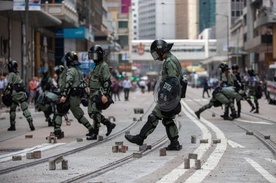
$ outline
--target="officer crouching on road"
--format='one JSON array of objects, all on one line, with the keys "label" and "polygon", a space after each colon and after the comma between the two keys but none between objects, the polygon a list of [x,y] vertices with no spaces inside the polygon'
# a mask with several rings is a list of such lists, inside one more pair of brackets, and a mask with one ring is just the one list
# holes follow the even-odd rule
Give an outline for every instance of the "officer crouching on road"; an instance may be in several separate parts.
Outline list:
[{"label": "officer crouching on road", "polygon": [[[89,131],[88,135],[91,136],[93,133],[94,135],[93,130],[94,130],[92,126],[84,115],[84,111],[80,108],[81,98],[81,97],[84,91],[84,89],[82,85],[84,80],[82,73],[78,67],[81,64],[78,60],[77,52],[71,51],[66,53],[62,60],[64,61],[68,68],[65,72],[66,76],[65,77],[65,82],[60,88],[61,95],[60,102],[61,107],[57,106],[57,108],[63,108],[63,106],[68,108],[68,102],[70,107],[69,108],[71,111],[73,115],[78,121],[80,123],[84,125]],[[54,123],[54,127],[55,131],[54,132],[56,136],[62,138],[62,132],[60,128],[62,120],[60,115],[56,115]],[[65,114],[68,112],[59,110],[59,113]]]},{"label": "officer crouching on road", "polygon": [[35,128],[33,124],[33,120],[31,114],[28,109],[27,95],[25,89],[23,82],[18,73],[17,68],[18,70],[18,65],[16,61],[12,60],[13,61],[9,61],[7,65],[9,73],[8,76],[8,83],[5,89],[4,88],[3,103],[8,107],[10,107],[10,125],[11,125],[8,129],[8,131],[15,131],[16,129],[15,125],[16,123],[15,118],[16,120],[16,109],[19,104],[20,104],[21,109],[23,112],[24,117],[26,118],[29,124],[30,129],[34,132]]},{"label": "officer crouching on road", "polygon": [[[138,145],[142,145],[147,136],[151,134],[156,128],[160,120],[162,120],[162,124],[165,126],[167,135],[170,141],[170,145],[165,150],[180,150],[180,145],[178,139],[178,129],[174,121],[176,115],[181,112],[181,106],[180,102],[182,95],[178,89],[180,86],[180,80],[182,80],[182,71],[180,63],[178,60],[170,51],[174,43],[168,43],[165,41],[160,39],[154,41],[151,45],[150,51],[152,56],[154,60],[162,61],[165,60],[162,67],[161,79],[160,83],[155,84],[160,90],[154,95],[157,95],[157,104],[149,116],[147,121],[141,129],[139,134],[135,135],[125,135],[125,137],[129,142],[134,143]],[[163,97],[167,97],[168,101]]]},{"label": "officer crouching on road", "polygon": [[90,90],[90,94],[88,108],[88,112],[89,116],[93,119],[94,123],[93,125],[95,130],[94,129],[94,134],[93,134],[90,139],[89,137],[86,139],[91,140],[96,140],[99,132],[100,123],[104,124],[107,128],[107,131],[106,136],[110,135],[110,134],[115,127],[116,125],[112,123],[101,114],[102,110],[107,109],[113,101],[110,95],[111,78],[110,69],[108,65],[103,59],[105,55],[104,50],[99,45],[95,45],[90,48],[90,49],[88,53],[88,58],[93,60],[95,64],[95,69],[91,70],[89,79],[88,84]]}]

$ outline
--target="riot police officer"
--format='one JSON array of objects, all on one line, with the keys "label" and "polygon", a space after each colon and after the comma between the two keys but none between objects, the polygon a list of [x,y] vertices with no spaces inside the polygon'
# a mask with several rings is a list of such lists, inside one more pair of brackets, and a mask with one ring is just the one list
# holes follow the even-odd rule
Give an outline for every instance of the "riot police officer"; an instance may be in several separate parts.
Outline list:
[{"label": "riot police officer", "polygon": [[[169,103],[163,102],[162,97],[167,95],[161,91],[168,86],[165,85],[169,85],[170,89],[173,85],[174,79],[172,78],[177,78],[177,81],[180,81],[182,78],[182,72],[180,63],[178,60],[170,51],[174,43],[168,43],[162,39],[158,39],[153,41],[150,48],[150,52],[154,60],[162,61],[165,60],[163,63],[160,83],[157,83],[156,86],[159,86],[160,90],[156,93],[158,101],[157,104],[150,115],[149,114],[148,119],[140,131],[140,133],[136,135],[125,135],[125,137],[129,142],[134,143],[138,145],[142,145],[147,136],[151,134],[156,128],[160,120],[162,120],[162,124],[165,126],[167,135],[170,141],[169,147],[166,147],[167,150],[180,150],[180,145],[178,140],[179,136],[178,133],[178,129],[174,121],[176,115],[181,112],[181,107],[180,102],[181,98],[177,95],[170,99]],[[176,92],[167,93],[169,98],[171,93],[178,93],[178,91],[174,91]],[[171,77],[173,80],[170,81]]]},{"label": "riot police officer", "polygon": [[27,120],[29,124],[29,126],[32,131],[36,129],[35,128],[33,124],[33,120],[31,114],[28,109],[27,95],[25,89],[23,82],[18,73],[17,68],[18,70],[18,65],[16,61],[14,60],[10,60],[7,65],[9,73],[8,76],[8,83],[4,91],[4,94],[10,93],[11,98],[10,99],[10,110],[10,126],[7,131],[15,131],[16,129],[15,125],[16,123],[15,118],[16,120],[16,109],[19,104],[20,106],[24,116]]},{"label": "riot police officer", "polygon": [[[84,89],[82,85],[84,80],[82,73],[78,67],[81,64],[79,63],[77,54],[75,51],[72,51],[68,52],[64,55],[63,60],[68,68],[65,72],[65,80],[63,80],[60,86],[60,90],[61,94],[60,103],[66,107],[69,102],[69,107],[68,107],[71,111],[73,115],[78,121],[80,123],[84,125],[89,131],[88,135],[92,136],[94,130],[92,125],[89,122],[85,116],[83,111],[80,107],[81,97],[82,94]],[[62,122],[62,118],[61,120],[62,115],[58,115],[55,117],[54,126],[54,132],[56,136],[61,138],[63,137],[62,132],[60,127]],[[64,114],[68,112],[60,110],[59,110],[59,112],[57,113]],[[59,108],[63,108],[62,106]]]},{"label": "riot police officer", "polygon": [[[236,86],[237,84],[237,80],[235,76],[231,71],[230,73],[230,69],[228,65],[229,64],[223,63],[222,62],[219,66],[221,73],[219,81],[220,86],[224,87],[229,86]],[[224,109],[224,114],[220,116],[224,119],[230,119],[229,114],[229,105],[226,105]],[[232,117],[238,117],[233,115],[235,114],[232,114]],[[229,98],[231,98],[230,96],[225,96]],[[227,95],[229,93],[225,94]],[[234,102],[233,100],[232,103]]]},{"label": "riot police officer", "polygon": [[[231,116],[234,116],[236,113],[233,103],[231,99],[232,98],[227,98],[225,94],[224,94],[225,93],[229,93],[233,91],[230,90],[234,90],[233,87],[223,87],[219,86],[213,91],[211,101],[210,99],[209,103],[201,107],[199,110],[195,111],[196,116],[200,119],[200,114],[207,109],[208,109],[214,106],[214,107],[218,107],[224,105],[226,106],[224,107],[230,108],[232,113]],[[224,120],[233,120],[233,118],[230,118],[228,115],[224,117]],[[224,92],[223,94],[223,91],[221,90],[224,90]]]},{"label": "riot police officer", "polygon": [[93,134],[89,140],[96,140],[99,132],[100,123],[104,124],[107,128],[107,131],[106,136],[108,136],[116,126],[114,123],[112,123],[106,118],[101,114],[102,110],[107,109],[111,103],[113,103],[112,99],[110,95],[111,90],[110,85],[111,87],[111,78],[110,69],[108,65],[103,59],[105,54],[103,49],[99,45],[95,45],[90,48],[90,49],[88,53],[88,58],[93,60],[95,64],[95,66],[93,70],[91,70],[89,79],[88,84],[90,90],[90,94],[88,106],[88,112],[89,116],[93,119],[94,123],[93,125],[95,129]]},{"label": "riot police officer", "polygon": [[[232,67],[232,72],[235,76],[237,80],[237,83],[239,83],[235,85],[236,89],[237,92],[242,96],[244,96],[245,95],[244,90],[244,82],[243,78],[240,73],[239,70],[239,66],[237,64],[233,64]],[[237,101],[236,99],[237,109],[237,117],[240,117],[241,109],[241,101]]]},{"label": "riot police officer", "polygon": [[[42,110],[46,119],[45,121],[48,122],[48,126],[53,126],[51,116],[52,112],[53,114],[52,102],[52,98],[47,97],[50,96],[52,96],[51,93],[52,95],[51,91],[52,91],[54,87],[53,80],[52,80],[48,71],[44,71],[40,74],[42,75],[42,79],[41,81],[36,88],[42,87],[41,88],[43,92],[39,97],[38,96],[38,101],[34,102],[36,103],[36,108],[38,111]],[[40,98],[42,101],[39,100]],[[54,98],[56,98],[55,96]]]},{"label": "riot police officer", "polygon": [[[247,99],[246,99],[248,103],[249,103],[251,107],[251,111],[249,112],[259,113],[259,104],[257,94],[256,92],[259,85],[260,85],[260,81],[258,76],[256,74],[254,70],[255,69],[249,68],[247,72],[249,76],[248,79],[245,84],[246,86],[246,91]],[[252,99],[253,99],[255,104],[255,107],[251,100]]]}]

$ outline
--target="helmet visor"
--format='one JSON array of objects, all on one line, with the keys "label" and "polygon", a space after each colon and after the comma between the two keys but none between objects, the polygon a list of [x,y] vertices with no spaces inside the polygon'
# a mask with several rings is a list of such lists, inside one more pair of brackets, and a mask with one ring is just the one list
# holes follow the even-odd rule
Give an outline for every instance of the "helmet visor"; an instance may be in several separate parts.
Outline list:
[{"label": "helmet visor", "polygon": [[154,60],[161,60],[160,56],[159,55],[156,51],[152,51],[151,54]]},{"label": "helmet visor", "polygon": [[94,60],[98,60],[98,56],[97,52],[93,52],[89,51],[88,54],[88,58]]}]

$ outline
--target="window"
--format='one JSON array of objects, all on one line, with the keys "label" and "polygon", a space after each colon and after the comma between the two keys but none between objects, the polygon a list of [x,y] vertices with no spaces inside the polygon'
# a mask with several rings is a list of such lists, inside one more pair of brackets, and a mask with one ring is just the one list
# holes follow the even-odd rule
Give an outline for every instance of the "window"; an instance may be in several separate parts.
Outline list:
[{"label": "window", "polygon": [[118,24],[119,28],[128,28],[128,22],[126,21],[121,21],[118,23],[119,25]]}]

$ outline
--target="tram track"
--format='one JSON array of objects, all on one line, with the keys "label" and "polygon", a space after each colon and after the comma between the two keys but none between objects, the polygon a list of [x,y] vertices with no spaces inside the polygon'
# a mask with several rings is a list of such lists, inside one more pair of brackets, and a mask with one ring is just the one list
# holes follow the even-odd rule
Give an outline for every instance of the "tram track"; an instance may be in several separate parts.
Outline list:
[{"label": "tram track", "polygon": [[[100,141],[96,141],[86,145],[58,154],[41,159],[37,159],[36,161],[25,163],[23,164],[10,167],[0,170],[0,175],[5,174],[12,172],[13,172],[27,168],[41,164],[48,162],[51,159],[56,158],[60,156],[64,156],[64,157],[81,152],[82,151],[88,150],[88,149],[96,147],[102,144],[112,140],[133,128],[141,121],[137,120],[135,121],[134,121],[124,128],[117,132],[112,134],[106,138]],[[141,117],[142,118],[153,108],[154,102],[152,102],[148,108],[149,109],[145,110]],[[127,113],[126,117],[128,115]]]},{"label": "tram track", "polygon": [[[254,128],[239,124],[234,120],[234,121],[233,121],[235,125],[244,130],[247,132],[253,132],[253,135],[263,143],[268,149],[272,151],[275,156],[276,154],[276,142],[270,139],[264,138],[268,136],[263,134],[259,131],[254,129]],[[275,119],[274,121],[263,117],[255,114],[245,112],[241,112],[242,114],[262,120],[267,121],[265,122],[275,123]],[[206,105],[204,104],[203,104],[198,101],[197,101],[191,97],[187,97],[195,103],[196,103],[200,106]],[[219,116],[221,114],[211,109],[207,109],[210,111],[214,114],[218,115]],[[199,97],[199,96],[193,93],[189,93],[189,96],[192,95]]]},{"label": "tram track", "polygon": [[[126,156],[117,160],[102,166],[95,170],[72,178],[66,180],[61,182],[61,183],[65,183],[82,182],[93,178],[105,173],[111,170],[114,170],[115,168],[125,164],[136,159],[133,154]],[[138,151],[134,153],[141,153],[143,157],[144,156],[152,152],[158,148],[159,147],[165,144],[167,140],[167,136],[166,135],[159,139],[151,145],[151,149]]]}]

